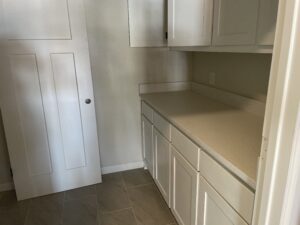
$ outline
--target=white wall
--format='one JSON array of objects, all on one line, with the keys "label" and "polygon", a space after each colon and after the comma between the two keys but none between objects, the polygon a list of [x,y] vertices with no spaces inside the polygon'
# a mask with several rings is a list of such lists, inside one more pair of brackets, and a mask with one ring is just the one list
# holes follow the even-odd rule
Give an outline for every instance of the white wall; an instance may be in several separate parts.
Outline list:
[{"label": "white wall", "polygon": [[142,161],[141,143],[140,138],[141,134],[140,129],[140,104],[138,92],[138,83],[167,82],[184,81],[189,80],[190,67],[188,62],[191,61],[187,53],[170,52],[166,49],[152,48],[129,48],[129,41],[128,17],[127,6],[127,0],[85,0],[92,68],[98,123],[100,148],[102,167],[107,167],[114,166]]},{"label": "white wall", "polygon": [[232,92],[264,102],[265,102],[267,93],[270,70],[272,55],[268,54],[222,53],[193,53],[193,81],[203,84],[209,85],[209,72],[216,72],[216,82],[215,87]]}]

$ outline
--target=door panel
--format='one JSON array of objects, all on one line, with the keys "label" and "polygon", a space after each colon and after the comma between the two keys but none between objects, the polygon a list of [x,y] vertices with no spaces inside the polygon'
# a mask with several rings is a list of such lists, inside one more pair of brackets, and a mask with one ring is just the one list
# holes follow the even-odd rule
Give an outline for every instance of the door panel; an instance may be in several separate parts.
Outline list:
[{"label": "door panel", "polygon": [[216,0],[214,6],[214,15],[213,38],[213,45],[250,45],[255,43],[256,30],[258,10],[258,0]]},{"label": "door panel", "polygon": [[[3,117],[10,157],[14,175],[14,181],[18,199],[20,200],[72,189],[101,182],[101,174],[98,139],[92,82],[83,0],[32,0],[26,1],[26,6],[22,7],[25,3],[19,0],[0,0],[4,2],[6,19],[12,16],[18,11],[18,15],[6,24],[7,27],[11,26],[9,36],[10,40],[4,40],[11,63],[11,72],[13,76],[7,73],[0,77],[0,81],[3,85]],[[24,140],[30,140],[31,145],[25,144]],[[28,111],[18,113],[23,107]],[[18,28],[19,24],[23,24],[24,28]],[[89,105],[84,101],[90,99]],[[22,79],[27,75],[29,79]],[[12,79],[17,76],[18,80]],[[15,88],[16,83],[19,87]]]},{"label": "door panel", "polygon": [[50,161],[51,161],[48,142],[47,131],[45,121],[42,97],[36,59],[35,55],[12,55],[10,58],[11,71],[14,80],[16,97],[17,98],[19,115],[23,124],[21,124],[24,143],[25,145],[26,159],[28,163],[30,175],[50,174],[52,170]]},{"label": "door panel", "polygon": [[53,0],[49,1],[41,0],[3,0],[3,3],[5,19],[8,31],[8,39],[30,39],[32,40],[37,39],[70,39],[71,36],[68,6],[68,0]]},{"label": "door panel", "polygon": [[142,117],[142,123],[143,141],[143,146],[145,161],[145,163],[149,171],[153,178],[155,177],[154,166],[154,162],[153,143],[153,126],[143,115]]},{"label": "door panel", "polygon": [[168,46],[207,46],[211,44],[212,29],[213,9],[213,1],[209,0],[190,0],[186,1],[178,0],[168,0]]},{"label": "door panel", "polygon": [[66,169],[72,169],[86,166],[84,143],[81,120],[78,91],[77,81],[77,77],[75,67],[74,54],[51,54],[51,60],[52,64],[55,87],[57,101],[60,120],[61,128],[61,133],[63,141],[63,146],[65,158]]},{"label": "door panel", "polygon": [[160,190],[168,205],[170,206],[170,175],[170,162],[171,164],[170,155],[170,144],[156,129],[154,132],[154,143],[155,155],[156,161],[155,159],[156,174],[155,179],[158,186]]},{"label": "door panel", "polygon": [[231,206],[211,187],[206,181],[203,177],[200,178],[199,193],[199,208],[198,206],[199,225],[248,225]]},{"label": "door panel", "polygon": [[197,201],[198,179],[199,175],[197,171],[172,147],[172,198],[171,209],[180,225],[196,225],[197,223],[196,208],[197,210]]}]

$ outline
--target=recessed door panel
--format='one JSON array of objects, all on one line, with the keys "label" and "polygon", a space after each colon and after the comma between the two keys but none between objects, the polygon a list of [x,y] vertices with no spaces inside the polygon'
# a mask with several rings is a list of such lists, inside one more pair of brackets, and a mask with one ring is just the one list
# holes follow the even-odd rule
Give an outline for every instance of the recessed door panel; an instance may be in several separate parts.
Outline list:
[{"label": "recessed door panel", "polygon": [[57,39],[70,39],[71,37],[70,25],[68,7],[68,0],[53,0],[49,1],[41,0],[3,0],[4,12],[8,33],[8,38],[11,39]]},{"label": "recessed door panel", "polygon": [[21,126],[25,145],[26,156],[28,161],[29,173],[31,176],[51,173],[51,160],[46,127],[40,83],[36,59],[36,55],[12,55],[10,58],[11,70],[14,82],[19,114],[22,122]]},{"label": "recessed door panel", "polygon": [[51,54],[51,59],[53,70],[53,74],[59,114],[61,128],[61,132],[63,143],[63,148],[65,159],[66,169],[72,169],[86,166],[84,143],[81,120],[80,108],[79,101],[77,81],[75,65],[74,56],[73,54]]}]

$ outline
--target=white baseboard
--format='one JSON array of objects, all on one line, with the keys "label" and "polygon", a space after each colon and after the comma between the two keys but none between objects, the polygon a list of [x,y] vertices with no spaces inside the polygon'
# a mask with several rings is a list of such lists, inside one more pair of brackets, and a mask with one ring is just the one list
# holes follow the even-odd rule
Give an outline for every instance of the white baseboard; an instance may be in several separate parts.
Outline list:
[{"label": "white baseboard", "polygon": [[130,163],[126,164],[114,165],[115,166],[102,167],[102,174],[108,174],[118,172],[129,170],[140,168],[143,168],[144,166],[144,162],[142,161],[138,162]]},{"label": "white baseboard", "polygon": [[191,83],[189,82],[170,82],[168,83],[162,83],[144,84],[139,84],[139,93],[142,94],[152,93],[163,92],[181,91],[190,90],[191,88]]},{"label": "white baseboard", "polygon": [[14,186],[12,182],[8,182],[10,183],[6,183],[0,184],[0,192],[12,190],[14,189]]}]

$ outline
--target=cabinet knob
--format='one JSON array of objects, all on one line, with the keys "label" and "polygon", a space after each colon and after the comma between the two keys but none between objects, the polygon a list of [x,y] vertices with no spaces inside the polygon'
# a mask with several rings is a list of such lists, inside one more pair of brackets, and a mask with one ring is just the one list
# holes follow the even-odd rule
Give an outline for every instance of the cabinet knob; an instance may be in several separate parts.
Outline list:
[{"label": "cabinet knob", "polygon": [[85,102],[86,104],[90,104],[91,102],[91,98],[90,100],[89,98],[85,100]]}]

